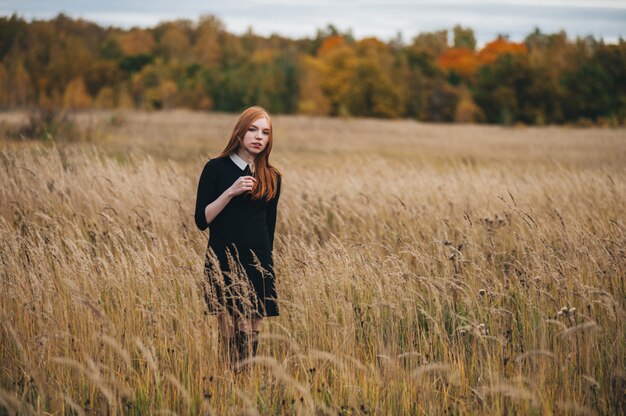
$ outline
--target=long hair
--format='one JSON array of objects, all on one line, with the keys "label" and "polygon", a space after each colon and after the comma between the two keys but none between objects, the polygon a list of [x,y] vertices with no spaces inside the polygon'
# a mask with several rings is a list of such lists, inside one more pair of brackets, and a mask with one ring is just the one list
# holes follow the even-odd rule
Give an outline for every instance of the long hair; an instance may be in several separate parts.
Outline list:
[{"label": "long hair", "polygon": [[236,124],[233,129],[230,139],[223,151],[217,157],[225,157],[237,152],[245,134],[252,123],[260,118],[267,118],[269,126],[269,139],[267,144],[263,151],[256,156],[254,162],[255,170],[253,174],[257,182],[251,193],[253,199],[259,199],[264,198],[268,200],[272,199],[276,194],[277,190],[277,182],[279,174],[278,170],[269,163],[269,156],[272,148],[273,140],[273,131],[271,119],[266,110],[258,106],[254,106],[248,108],[242,112]]}]

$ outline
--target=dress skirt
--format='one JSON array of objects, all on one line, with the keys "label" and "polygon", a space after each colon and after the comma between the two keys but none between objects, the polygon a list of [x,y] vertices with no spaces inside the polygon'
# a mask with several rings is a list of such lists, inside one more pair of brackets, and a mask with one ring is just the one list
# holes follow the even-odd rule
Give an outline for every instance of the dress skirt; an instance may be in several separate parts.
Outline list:
[{"label": "dress skirt", "polygon": [[270,250],[256,249],[246,249],[231,243],[228,247],[209,247],[205,260],[205,272],[206,284],[204,288],[204,296],[210,314],[216,314],[222,311],[226,310],[233,316],[252,318],[275,316],[279,315],[275,284],[275,276],[272,255]]}]

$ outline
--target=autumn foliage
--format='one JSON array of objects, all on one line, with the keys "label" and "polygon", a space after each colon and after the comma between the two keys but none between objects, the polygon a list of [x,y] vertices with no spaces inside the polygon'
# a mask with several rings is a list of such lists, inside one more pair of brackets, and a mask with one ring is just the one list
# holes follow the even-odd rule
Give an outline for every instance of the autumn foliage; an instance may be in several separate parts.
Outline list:
[{"label": "autumn foliage", "polygon": [[461,47],[463,48],[449,48],[440,55],[438,59],[438,63],[441,68],[447,71],[454,71],[460,75],[468,77],[475,73],[479,65],[479,58],[471,49]]},{"label": "autumn foliage", "polygon": [[325,38],[317,51],[317,55],[321,56],[326,54],[335,49],[346,44],[345,40],[342,36],[338,35],[332,35]]},{"label": "autumn foliage", "polygon": [[524,55],[528,53],[528,49],[524,43],[519,43],[511,42],[503,38],[499,38],[485,45],[479,52],[477,56],[479,62],[484,65],[491,64],[497,60],[499,56],[507,54],[512,55]]},{"label": "autumn foliage", "polygon": [[408,43],[399,38],[386,42],[373,38],[355,40],[350,32],[342,33],[330,24],[313,38],[291,39],[278,36],[262,37],[250,31],[240,36],[229,33],[219,19],[213,16],[203,16],[198,21],[182,20],[164,22],[151,29],[104,28],[83,20],[74,20],[62,14],[51,20],[27,22],[16,16],[0,17],[0,109],[7,110],[37,106],[69,109],[110,108],[162,109],[183,107],[204,110],[234,112],[253,104],[263,105],[274,113],[393,118],[412,118],[425,121],[546,124],[551,123],[579,123],[622,124],[626,118],[626,42],[609,45],[592,38],[570,40],[565,33],[545,34],[537,30],[520,42],[513,42],[502,36],[478,48],[472,29],[456,26],[452,29],[419,34]]}]

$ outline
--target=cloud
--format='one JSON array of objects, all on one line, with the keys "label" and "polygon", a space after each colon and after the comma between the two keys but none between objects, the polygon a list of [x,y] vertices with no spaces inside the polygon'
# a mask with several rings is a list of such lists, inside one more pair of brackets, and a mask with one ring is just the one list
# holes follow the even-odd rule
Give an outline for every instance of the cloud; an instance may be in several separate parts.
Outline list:
[{"label": "cloud", "polygon": [[137,0],[111,0],[107,2],[95,1],[59,0],[54,2],[39,0],[22,0],[14,3],[0,2],[0,13],[6,15],[16,12],[26,18],[51,18],[61,11],[71,16],[95,21],[100,24],[125,27],[138,26],[151,27],[161,21],[182,18],[195,19],[204,14],[213,14],[222,20],[229,31],[242,34],[250,27],[256,33],[263,35],[275,33],[290,37],[314,37],[317,31],[332,23],[341,30],[351,29],[356,37],[376,36],[383,39],[391,39],[400,31],[407,40],[421,32],[452,28],[456,23],[474,29],[480,45],[500,34],[508,34],[513,40],[521,40],[536,27],[548,33],[564,30],[572,37],[589,35],[614,40],[626,34],[626,1],[610,0],[589,1],[577,0],[483,0],[478,2],[463,0],[386,0],[251,0],[198,2],[190,0],[167,1],[157,0],[148,3]]}]

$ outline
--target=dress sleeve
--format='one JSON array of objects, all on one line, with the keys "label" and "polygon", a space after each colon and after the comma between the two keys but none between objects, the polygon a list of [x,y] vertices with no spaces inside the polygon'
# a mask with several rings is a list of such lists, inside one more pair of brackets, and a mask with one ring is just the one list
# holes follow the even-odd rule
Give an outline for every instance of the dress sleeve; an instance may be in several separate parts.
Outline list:
[{"label": "dress sleeve", "polygon": [[277,181],[277,189],[275,197],[270,200],[268,205],[267,212],[267,223],[268,235],[271,249],[273,250],[273,246],[277,213],[277,207],[281,189],[281,178],[282,177],[278,176]]},{"label": "dress sleeve", "polygon": [[201,230],[205,230],[209,225],[206,220],[205,211],[206,206],[213,202],[218,196],[214,194],[217,192],[217,178],[215,170],[215,166],[210,159],[205,165],[200,177],[198,185],[195,212],[195,220],[197,227]]}]

